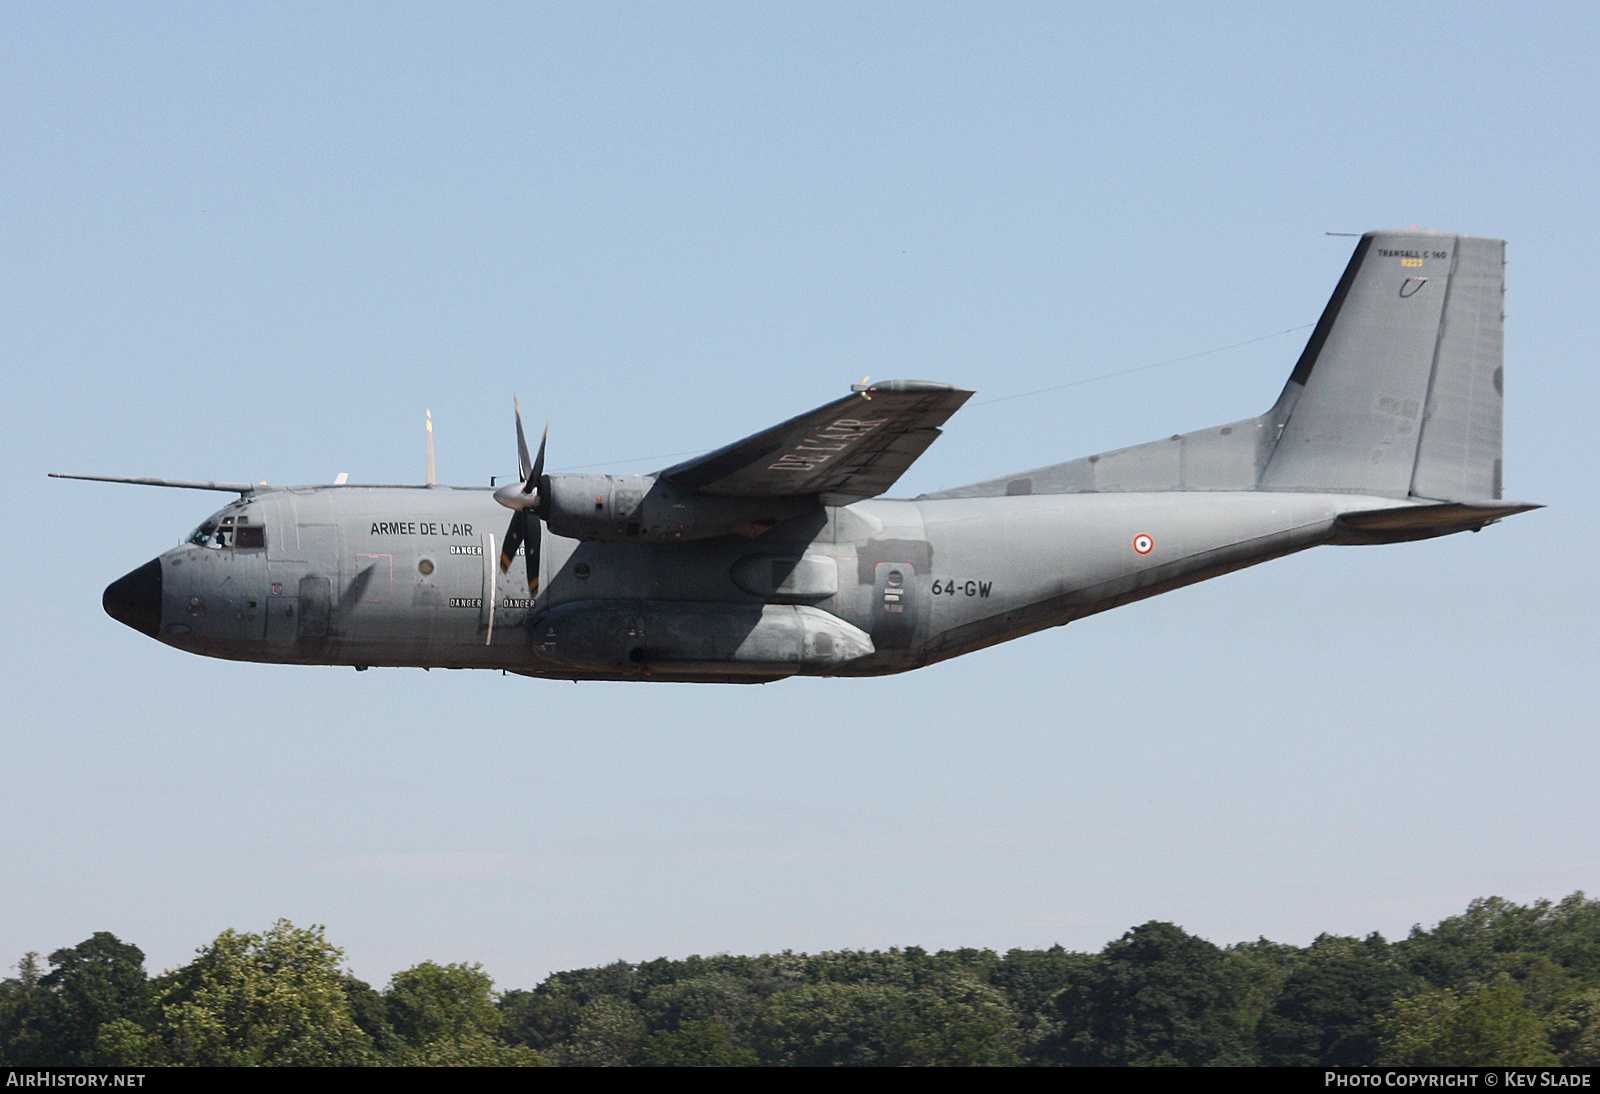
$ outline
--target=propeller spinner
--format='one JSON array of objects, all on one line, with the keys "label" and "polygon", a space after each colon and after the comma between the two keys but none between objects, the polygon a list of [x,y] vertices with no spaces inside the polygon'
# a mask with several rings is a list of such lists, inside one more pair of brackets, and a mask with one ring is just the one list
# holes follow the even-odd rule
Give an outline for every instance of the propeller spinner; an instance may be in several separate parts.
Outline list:
[{"label": "propeller spinner", "polygon": [[519,407],[514,399],[519,463],[522,481],[499,488],[494,493],[495,500],[514,511],[505,536],[500,563],[502,572],[508,571],[519,548],[526,544],[525,557],[529,590],[532,595],[538,595],[542,528],[539,518],[539,510],[544,499],[541,493],[548,425],[545,429],[536,457],[530,462]]}]

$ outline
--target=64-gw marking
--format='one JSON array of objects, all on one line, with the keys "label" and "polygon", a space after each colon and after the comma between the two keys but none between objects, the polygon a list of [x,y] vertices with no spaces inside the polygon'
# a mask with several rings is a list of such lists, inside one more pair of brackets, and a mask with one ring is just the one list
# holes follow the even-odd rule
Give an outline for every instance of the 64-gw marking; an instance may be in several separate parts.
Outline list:
[{"label": "64-gw marking", "polygon": [[930,590],[934,596],[942,595],[951,596],[959,594],[972,597],[988,598],[994,582],[986,580],[968,580],[964,581],[935,579]]}]

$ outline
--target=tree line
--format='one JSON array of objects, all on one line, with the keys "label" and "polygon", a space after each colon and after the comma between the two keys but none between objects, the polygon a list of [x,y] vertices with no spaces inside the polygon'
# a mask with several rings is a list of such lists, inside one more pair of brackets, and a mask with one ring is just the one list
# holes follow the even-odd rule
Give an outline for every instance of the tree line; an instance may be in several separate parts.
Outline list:
[{"label": "tree line", "polygon": [[902,949],[661,959],[555,973],[533,989],[497,992],[481,965],[425,963],[395,974],[381,991],[351,975],[321,928],[279,922],[263,933],[224,932],[180,968],[149,977],[140,948],[104,932],[48,955],[26,954],[0,986],[0,1064],[148,1066],[381,1065],[591,1066],[1600,1065],[1600,903],[1581,894],[1524,906],[1499,898],[1476,899],[1463,913],[1398,941],[1322,935],[1306,948],[1261,940],[1221,948],[1170,923],[1144,923],[1092,954],[1064,950]]}]

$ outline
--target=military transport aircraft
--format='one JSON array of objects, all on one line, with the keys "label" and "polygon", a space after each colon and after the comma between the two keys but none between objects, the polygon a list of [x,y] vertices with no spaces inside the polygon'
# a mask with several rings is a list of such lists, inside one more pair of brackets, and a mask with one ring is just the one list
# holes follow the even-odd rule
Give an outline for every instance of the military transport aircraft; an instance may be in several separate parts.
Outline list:
[{"label": "military transport aircraft", "polygon": [[203,522],[188,540],[108,586],[102,602],[109,615],[163,643],[201,655],[275,663],[503,669],[535,678],[763,682],[794,675],[861,676],[906,671],[1320,544],[1384,544],[1473,530],[1537,506],[1501,501],[1503,241],[1416,230],[1365,234],[1276,403],[1261,416],[900,501],[881,498],[973,392],[938,383],[904,380],[857,385],[849,396],[654,475],[545,474],[545,442],[530,460],[518,412],[519,480],[501,488],[335,484],[293,487],[94,476],[59,476],[236,492],[240,497]]}]

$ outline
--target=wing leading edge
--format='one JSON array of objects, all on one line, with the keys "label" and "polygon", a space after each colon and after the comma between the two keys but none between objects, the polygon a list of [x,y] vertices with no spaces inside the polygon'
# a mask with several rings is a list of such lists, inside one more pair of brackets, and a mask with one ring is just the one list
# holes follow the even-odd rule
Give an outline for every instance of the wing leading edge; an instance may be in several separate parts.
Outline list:
[{"label": "wing leading edge", "polygon": [[829,502],[841,504],[876,496],[888,490],[941,433],[939,428],[974,392],[928,381],[896,380],[855,386],[851,395],[707,454],[666,469],[658,476],[681,488],[711,495],[735,497],[789,497],[824,494]]}]

